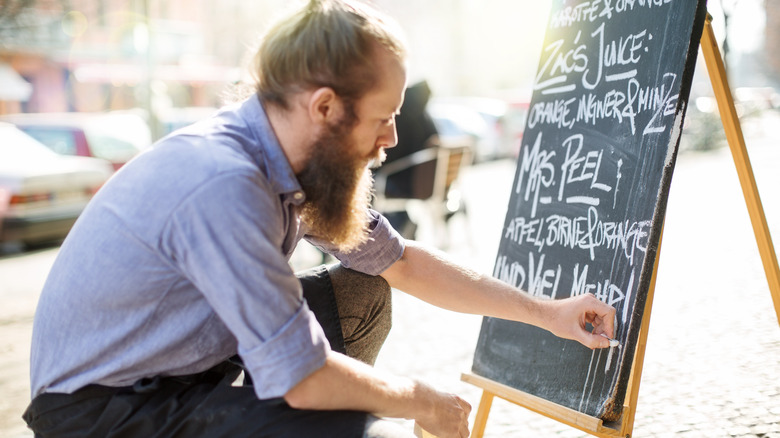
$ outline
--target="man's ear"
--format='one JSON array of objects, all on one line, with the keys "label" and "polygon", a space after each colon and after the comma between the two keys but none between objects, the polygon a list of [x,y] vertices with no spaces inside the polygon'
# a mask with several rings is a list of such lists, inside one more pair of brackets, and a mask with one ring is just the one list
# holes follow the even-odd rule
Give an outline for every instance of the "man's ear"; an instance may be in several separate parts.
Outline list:
[{"label": "man's ear", "polygon": [[321,87],[313,92],[310,96],[308,108],[309,115],[312,121],[318,124],[334,124],[342,118],[344,112],[343,103],[333,89],[329,87]]}]

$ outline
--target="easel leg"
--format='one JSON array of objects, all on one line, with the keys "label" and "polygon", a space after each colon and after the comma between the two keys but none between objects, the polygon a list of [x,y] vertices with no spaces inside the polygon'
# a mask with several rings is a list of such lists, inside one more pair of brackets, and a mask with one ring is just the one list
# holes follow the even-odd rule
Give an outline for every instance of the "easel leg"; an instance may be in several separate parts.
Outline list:
[{"label": "easel leg", "polygon": [[621,436],[628,437],[632,436],[635,416],[638,400],[638,395],[645,354],[655,288],[663,238],[664,223],[661,228],[661,235],[658,240],[658,246],[652,274],[647,296],[637,345],[629,379],[629,386],[627,391],[626,400],[627,409],[624,405],[624,418],[622,419]]},{"label": "easel leg", "polygon": [[707,17],[701,43],[701,47],[705,60],[729,146],[731,150],[753,227],[773,301],[778,321],[780,324],[780,270],[755,180],[747,152],[743,135],[728,82],[724,65],[714,35],[711,24],[711,18]]},{"label": "easel leg", "polygon": [[489,413],[494,398],[493,394],[487,391],[483,391],[483,392],[477,411],[471,436],[474,438],[482,438],[484,434]]}]

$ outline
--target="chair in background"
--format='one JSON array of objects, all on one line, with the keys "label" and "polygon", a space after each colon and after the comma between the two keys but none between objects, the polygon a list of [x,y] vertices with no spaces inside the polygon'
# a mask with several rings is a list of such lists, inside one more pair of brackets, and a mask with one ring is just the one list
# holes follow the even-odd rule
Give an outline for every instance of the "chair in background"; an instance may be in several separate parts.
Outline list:
[{"label": "chair in background", "polygon": [[[458,212],[466,214],[466,206],[457,187],[458,179],[462,169],[471,164],[472,160],[471,146],[432,146],[415,152],[390,163],[384,165],[375,171],[375,195],[373,208],[389,217],[397,213],[405,213],[416,209],[423,212],[428,217],[434,234],[435,244],[443,249],[449,245],[449,236],[448,221]],[[403,194],[394,193],[392,181],[401,178],[405,181],[411,179],[411,189]],[[398,230],[404,235],[404,230]]]}]

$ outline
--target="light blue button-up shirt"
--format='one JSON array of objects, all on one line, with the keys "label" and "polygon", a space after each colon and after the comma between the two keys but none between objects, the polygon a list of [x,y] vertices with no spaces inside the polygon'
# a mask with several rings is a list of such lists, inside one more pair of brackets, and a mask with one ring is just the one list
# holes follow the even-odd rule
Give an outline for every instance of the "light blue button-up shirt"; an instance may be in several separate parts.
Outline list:
[{"label": "light blue button-up shirt", "polygon": [[[297,243],[305,236],[296,211],[306,198],[273,132],[259,100],[253,96],[248,101],[226,108],[210,119],[169,136],[122,168],[101,190],[85,210],[63,244],[44,287],[35,316],[31,357],[32,396],[45,392],[69,393],[89,384],[125,387],[141,378],[159,375],[182,375],[201,372],[239,352],[261,398],[280,397],[306,376],[323,365],[330,345],[302,297],[301,287],[288,262]],[[404,241],[382,216],[374,213],[370,242],[350,254],[334,254],[345,266],[376,276],[400,258]]]}]

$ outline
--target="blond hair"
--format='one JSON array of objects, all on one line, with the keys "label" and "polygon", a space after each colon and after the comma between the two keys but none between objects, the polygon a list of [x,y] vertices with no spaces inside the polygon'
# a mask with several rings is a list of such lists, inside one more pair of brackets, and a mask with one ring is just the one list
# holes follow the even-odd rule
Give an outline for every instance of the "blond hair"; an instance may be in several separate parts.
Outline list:
[{"label": "blond hair", "polygon": [[331,87],[339,97],[351,104],[375,86],[378,76],[372,61],[376,47],[382,47],[402,60],[405,56],[405,48],[399,31],[394,22],[365,5],[346,0],[311,0],[308,5],[271,27],[264,37],[254,58],[253,71],[257,93],[263,101],[289,110],[289,95],[312,88]]}]

